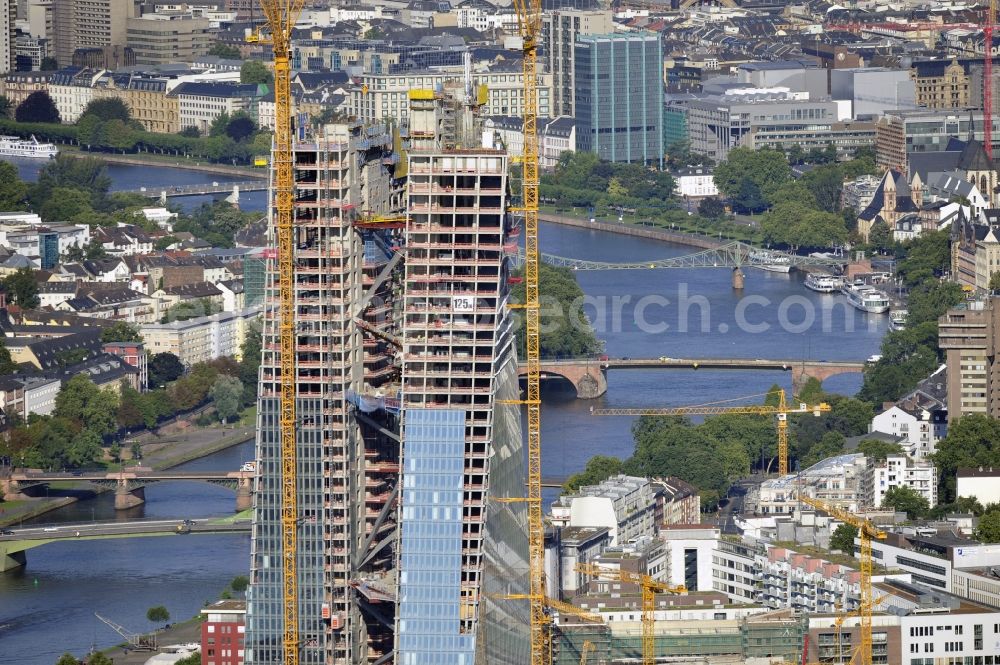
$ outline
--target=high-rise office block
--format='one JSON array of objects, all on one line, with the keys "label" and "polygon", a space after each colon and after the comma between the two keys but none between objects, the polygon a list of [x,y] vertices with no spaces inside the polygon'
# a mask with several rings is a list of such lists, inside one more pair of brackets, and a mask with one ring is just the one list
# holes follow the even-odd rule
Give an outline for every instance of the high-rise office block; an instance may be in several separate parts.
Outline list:
[{"label": "high-rise office block", "polygon": [[611,11],[588,11],[568,9],[548,12],[543,15],[543,34],[544,56],[548,71],[552,76],[552,91],[551,116],[575,116],[574,74],[575,41],[579,35],[607,34],[615,31]]},{"label": "high-rise office block", "polygon": [[137,64],[148,65],[191,62],[196,58],[207,54],[214,41],[210,32],[209,19],[184,15],[173,15],[165,14],[147,16],[140,18],[132,18],[127,21],[127,38],[129,46],[134,50]]},{"label": "high-rise office block", "polygon": [[0,75],[15,69],[16,61],[15,26],[17,15],[17,0],[0,0]]},{"label": "high-rise office block", "polygon": [[72,62],[74,50],[82,48],[97,49],[109,46],[122,46],[126,45],[127,20],[135,16],[135,5],[133,0],[57,0],[53,5],[53,17],[55,56],[60,66],[68,66]]},{"label": "high-rise office block", "polygon": [[[383,386],[393,375],[385,372],[379,344],[356,321],[364,312],[362,301],[374,278],[367,264],[380,261],[366,254],[366,237],[373,233],[355,225],[362,213],[400,210],[402,190],[392,158],[392,137],[387,127],[355,124],[301,129],[294,150],[295,295],[298,486],[298,588],[301,664],[348,665],[372,662],[391,652],[394,582],[397,475],[399,468],[398,404],[394,408],[379,397],[399,390]],[[252,544],[251,584],[248,596],[246,662],[270,665],[282,662],[283,609],[280,434],[277,286],[273,256],[268,265],[258,416],[257,458],[259,473]],[[376,305],[384,307],[374,328],[391,324],[392,301],[382,297]],[[388,248],[391,238],[377,241]]]},{"label": "high-rise office block", "polygon": [[471,91],[466,94],[467,105],[453,103],[442,93],[418,89],[410,92],[411,110],[404,297],[403,364],[404,449],[401,464],[403,477],[396,664],[410,665],[522,664],[528,660],[527,602],[503,600],[504,595],[527,590],[526,510],[523,503],[507,503],[490,499],[524,496],[525,471],[519,408],[509,402],[519,396],[513,319],[509,312],[509,253],[514,229],[507,214],[507,155],[503,151],[469,147]]},{"label": "high-rise office block", "polygon": [[662,165],[665,153],[663,138],[664,88],[662,77],[662,41],[657,33],[638,32],[603,35],[580,35],[575,44],[575,95],[578,150],[594,152],[603,160]]}]

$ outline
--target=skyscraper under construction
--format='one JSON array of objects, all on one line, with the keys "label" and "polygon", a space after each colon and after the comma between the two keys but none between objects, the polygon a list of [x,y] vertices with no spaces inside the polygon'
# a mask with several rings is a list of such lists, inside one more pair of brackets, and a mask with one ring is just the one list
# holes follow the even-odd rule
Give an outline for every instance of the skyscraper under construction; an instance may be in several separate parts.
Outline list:
[{"label": "skyscraper under construction", "polygon": [[[411,91],[411,120],[402,133],[389,127],[342,124],[300,128],[295,149],[297,463],[300,662],[338,665],[394,662],[404,664],[524,663],[527,657],[527,609],[523,601],[503,600],[503,595],[526,591],[527,548],[524,504],[490,500],[524,494],[524,469],[519,409],[511,403],[518,395],[513,319],[509,313],[509,255],[516,245],[516,229],[507,213],[507,154],[483,147],[475,117],[477,91],[459,85],[452,89]],[[245,662],[263,665],[282,663],[281,491],[276,284],[273,259],[269,270],[258,409],[257,480]]]}]

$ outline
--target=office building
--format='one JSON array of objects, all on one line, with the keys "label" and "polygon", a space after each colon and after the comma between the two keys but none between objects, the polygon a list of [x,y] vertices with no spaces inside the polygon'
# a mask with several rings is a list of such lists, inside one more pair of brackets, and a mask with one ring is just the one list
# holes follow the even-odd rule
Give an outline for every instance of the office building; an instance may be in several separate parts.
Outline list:
[{"label": "office building", "polygon": [[543,13],[542,40],[544,51],[543,58],[547,65],[547,70],[552,76],[552,88],[551,113],[555,116],[565,115],[571,117],[575,116],[575,42],[580,35],[608,34],[614,32],[614,25],[611,11],[558,10]]},{"label": "office building", "polygon": [[914,82],[907,71],[880,67],[864,67],[830,70],[830,89],[832,99],[850,102],[852,117],[876,116],[888,111],[917,108],[915,97]]},{"label": "office building", "polygon": [[14,70],[16,66],[16,31],[15,24],[17,17],[17,0],[0,0],[0,75]]},{"label": "office building", "polygon": [[139,18],[128,18],[127,23],[127,43],[134,51],[137,65],[150,65],[191,62],[196,58],[206,55],[214,42],[209,30],[210,24],[208,19],[189,15],[163,14],[146,14]]},{"label": "office building", "polygon": [[966,569],[989,568],[1000,564],[1000,553],[995,545],[985,544],[959,536],[953,532],[917,529],[914,534],[890,533],[885,540],[873,540],[872,551],[878,563],[888,569],[896,568],[911,575],[913,582],[935,589],[953,591],[953,569]]},{"label": "office building", "polygon": [[472,121],[472,99],[424,89],[411,91],[411,147],[409,152],[404,301],[402,388],[406,446],[400,463],[408,479],[402,491],[398,604],[396,618],[396,662],[407,665],[516,664],[528,659],[527,605],[503,600],[502,595],[527,589],[526,513],[523,503],[487,503],[487,497],[523,496],[525,475],[519,408],[503,401],[519,395],[513,322],[508,308],[510,264],[504,249],[513,229],[507,216],[507,153],[498,150],[468,147],[481,132]]},{"label": "office building", "polygon": [[[706,156],[717,162],[725,160],[730,150],[742,146],[754,148],[775,147],[783,150],[795,145],[807,150],[813,147],[823,148],[832,141],[841,152],[851,152],[865,140],[871,141],[871,129],[863,123],[843,123],[839,121],[837,103],[833,101],[795,98],[788,92],[769,92],[732,90],[723,95],[713,95],[684,102],[683,106],[687,109],[687,128],[692,151]],[[846,133],[845,142],[838,145],[838,134]]]},{"label": "office building", "polygon": [[[916,153],[930,153],[947,151],[953,139],[967,140],[971,137],[975,141],[981,143],[983,139],[983,116],[981,111],[973,110],[920,110],[890,112],[877,119],[875,136],[877,165],[882,168],[893,168],[907,173],[909,166],[909,155]],[[993,137],[998,137],[997,121],[994,117]]]},{"label": "office building", "polygon": [[188,81],[178,85],[171,90],[169,95],[177,99],[178,121],[181,128],[195,127],[203,134],[207,134],[214,120],[223,114],[232,115],[241,110],[253,115],[255,105],[261,92],[258,85],[229,83],[201,82]]},{"label": "office building", "polygon": [[736,74],[737,81],[747,87],[761,89],[786,88],[790,91],[807,93],[808,99],[819,100],[829,97],[828,71],[812,60],[779,60],[777,61],[756,61],[739,65]]},{"label": "office building", "polygon": [[914,61],[909,72],[915,86],[915,102],[922,107],[932,109],[967,109],[973,99],[970,95],[971,78],[965,67],[955,58],[949,61],[944,59],[938,60]]},{"label": "office building", "polygon": [[29,29],[29,34],[32,38],[50,40],[54,38],[54,17],[53,0],[28,0],[27,11],[27,17]]},{"label": "office building", "polygon": [[125,47],[127,40],[127,20],[135,16],[135,3],[130,0],[56,0],[53,4],[54,52],[58,63],[63,66],[71,65],[76,49],[102,49],[106,47]]},{"label": "office building", "polygon": [[1000,365],[997,358],[997,339],[1000,334],[1000,298],[990,296],[984,300],[965,303],[961,306],[948,310],[939,320],[939,346],[944,351],[947,368],[947,402],[949,422],[964,415],[975,413],[984,414],[994,418],[1000,417]]},{"label": "office building", "polygon": [[244,649],[246,602],[239,600],[219,600],[200,611],[206,618],[201,624],[201,644],[202,664],[207,665],[241,665],[244,661]]},{"label": "office building", "polygon": [[720,531],[718,527],[705,524],[679,524],[665,526],[660,532],[660,537],[665,543],[667,560],[665,581],[672,585],[684,585],[689,592],[713,590],[713,575],[712,570],[713,554],[720,542]]},{"label": "office building", "polygon": [[574,63],[577,133],[577,150],[592,152],[605,161],[631,162],[662,166],[665,155],[663,124],[664,87],[662,75],[663,51],[660,34],[645,32],[599,35],[579,35],[575,44]]},{"label": "office building", "polygon": [[[359,303],[365,290],[365,240],[352,224],[356,210],[390,211],[399,205],[399,184],[386,161],[391,154],[392,136],[386,127],[352,123],[300,128],[300,140],[294,145],[296,270],[294,287],[297,295],[296,406],[298,509],[302,518],[297,538],[301,664],[356,664],[391,653],[394,587],[381,579],[393,569],[399,463],[398,399],[392,411],[360,399],[374,396],[387,379],[367,374],[366,355],[377,350],[354,320],[359,313],[343,305]],[[260,470],[251,553],[251,583],[248,595],[246,662],[267,665],[282,660],[284,605],[282,572],[281,481],[281,435],[279,421],[278,287],[274,252],[268,253],[256,454]],[[395,398],[399,387],[384,392]],[[379,593],[377,606],[367,599]]]}]

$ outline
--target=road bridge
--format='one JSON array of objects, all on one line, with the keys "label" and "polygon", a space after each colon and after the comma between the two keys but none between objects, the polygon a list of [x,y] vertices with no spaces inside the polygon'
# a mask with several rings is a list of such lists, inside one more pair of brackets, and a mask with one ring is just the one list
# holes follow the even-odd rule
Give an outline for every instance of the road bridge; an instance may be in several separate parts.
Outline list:
[{"label": "road bridge", "polygon": [[[539,258],[549,265],[587,271],[608,270],[686,269],[699,268],[729,268],[733,270],[733,288],[742,288],[744,279],[742,269],[746,267],[786,266],[792,268],[843,266],[849,261],[843,257],[827,257],[805,256],[774,250],[761,249],[740,241],[734,241],[687,255],[641,262],[608,262],[568,258],[544,253]],[[524,263],[523,250],[519,248],[513,262],[518,266]]]},{"label": "road bridge", "polygon": [[228,194],[237,201],[241,192],[265,191],[269,188],[267,180],[252,180],[250,181],[185,185],[180,185],[167,187],[157,186],[148,186],[130,190],[123,190],[122,193],[139,195],[164,200],[168,198],[198,196],[224,194]]},{"label": "road bridge", "polygon": [[115,508],[121,511],[144,503],[144,486],[150,483],[169,481],[190,481],[207,482],[236,490],[236,512],[251,508],[254,471],[207,472],[197,471],[156,471],[147,467],[131,467],[120,471],[108,472],[76,472],[48,473],[30,470],[10,472],[0,475],[0,489],[5,500],[27,499],[30,488],[58,481],[81,481],[115,489]]},{"label": "road bridge", "polygon": [[0,572],[26,565],[26,550],[62,540],[90,540],[161,536],[200,535],[226,533],[250,533],[251,523],[249,519],[234,519],[230,517],[189,520],[182,519],[164,520],[140,520],[54,524],[3,529],[0,533]]},{"label": "road bridge", "polygon": [[[837,374],[862,372],[866,363],[858,361],[828,361],[781,359],[715,358],[686,359],[665,357],[661,359],[637,359],[625,358],[541,360],[542,379],[563,379],[573,384],[579,399],[592,399],[605,394],[607,390],[606,374],[610,370],[635,369],[694,369],[755,370],[787,371],[792,373],[793,386],[797,391],[810,377],[822,381]],[[521,363],[518,370],[521,376],[526,375],[526,365]]]}]

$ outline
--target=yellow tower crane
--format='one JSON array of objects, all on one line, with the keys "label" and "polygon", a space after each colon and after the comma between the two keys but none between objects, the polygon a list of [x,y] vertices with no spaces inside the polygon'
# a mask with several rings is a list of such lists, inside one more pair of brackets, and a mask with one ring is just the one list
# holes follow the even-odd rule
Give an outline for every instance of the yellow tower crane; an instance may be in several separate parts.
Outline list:
[{"label": "yellow tower crane", "polygon": [[593,643],[589,641],[584,641],[581,652],[580,665],[587,665],[589,655],[596,649]]},{"label": "yellow tower crane", "polygon": [[861,665],[872,665],[872,612],[876,603],[873,599],[872,578],[872,539],[885,539],[887,535],[867,519],[808,496],[800,495],[799,499],[804,503],[829,514],[835,518],[858,529],[860,543],[861,595],[858,613],[861,620],[861,643],[853,661]]},{"label": "yellow tower crane", "polygon": [[668,593],[681,594],[687,591],[683,585],[674,586],[658,581],[647,575],[624,570],[586,564],[576,564],[576,571],[585,574],[591,575],[597,578],[611,579],[624,583],[636,584],[641,588],[642,614],[642,665],[655,665],[655,642],[654,627],[655,593]]},{"label": "yellow tower crane", "polygon": [[[674,416],[740,414],[761,415],[777,415],[777,428],[779,467],[779,475],[783,476],[788,474],[788,414],[812,413],[818,417],[821,413],[830,411],[831,407],[826,403],[811,405],[805,403],[791,404],[786,403],[786,392],[782,389],[778,389],[778,405],[759,405],[725,406],[733,400],[689,406],[669,408],[615,408],[591,409],[591,414],[597,416]],[[741,400],[753,397],[765,396],[772,393],[766,393],[737,398]]]},{"label": "yellow tower crane", "polygon": [[277,240],[277,267],[279,286],[280,441],[281,457],[281,496],[282,572],[284,601],[283,646],[285,665],[296,665],[299,661],[299,608],[297,570],[297,478],[296,421],[296,344],[295,329],[293,208],[294,186],[290,79],[291,35],[305,0],[258,0],[266,19],[269,35],[264,38],[259,32],[249,37],[248,41],[271,44],[273,53],[275,110],[275,126],[272,162],[274,211]]},{"label": "yellow tower crane", "polygon": [[523,105],[522,208],[525,236],[525,300],[523,304],[526,322],[526,369],[527,387],[525,403],[527,412],[527,492],[529,564],[530,642],[530,665],[545,665],[550,659],[546,646],[545,627],[547,623],[544,601],[544,535],[542,492],[540,418],[540,358],[538,210],[539,200],[539,165],[537,123],[538,99],[537,57],[541,31],[541,0],[514,0],[520,35],[522,39]]}]

